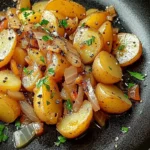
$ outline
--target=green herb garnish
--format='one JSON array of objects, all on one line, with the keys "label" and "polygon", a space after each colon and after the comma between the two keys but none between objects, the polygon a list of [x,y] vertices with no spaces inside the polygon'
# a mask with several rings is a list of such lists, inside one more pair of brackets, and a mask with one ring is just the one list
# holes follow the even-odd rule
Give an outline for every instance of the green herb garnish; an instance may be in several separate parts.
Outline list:
[{"label": "green herb garnish", "polygon": [[53,91],[50,96],[51,99],[54,98],[55,93]]},{"label": "green herb garnish", "polygon": [[15,123],[15,126],[17,130],[19,130],[21,126],[21,124],[19,120],[18,119]]},{"label": "green herb garnish", "polygon": [[44,19],[40,22],[40,25],[46,25],[50,22],[48,20]]},{"label": "green herb garnish", "polygon": [[121,51],[125,49],[125,45],[120,45],[118,48],[119,51]]},{"label": "green herb garnish", "polygon": [[66,142],[66,138],[62,136],[58,136],[58,138],[57,142],[55,142],[53,143],[57,146],[61,146],[59,145],[62,144]]},{"label": "green herb garnish", "polygon": [[49,103],[51,102],[47,101],[47,105],[51,104]]},{"label": "green herb garnish", "polygon": [[50,91],[49,80],[48,82],[48,77],[46,77],[41,79],[36,83],[36,87],[39,88],[43,85],[45,85],[46,89],[49,91]]},{"label": "green herb garnish", "polygon": [[109,65],[109,69],[112,70],[112,69]]},{"label": "green herb garnish", "polygon": [[26,75],[31,75],[33,72],[33,70],[29,70],[25,67],[24,66],[23,71]]},{"label": "green herb garnish", "polygon": [[50,40],[53,40],[53,37],[49,35],[46,35],[42,37],[42,40],[46,41]]},{"label": "green herb garnish", "polygon": [[34,11],[28,12],[24,11],[23,16],[24,14],[24,16],[26,20],[28,16],[35,13]]},{"label": "green herb garnish", "polygon": [[145,76],[141,74],[142,73],[128,71],[131,76],[139,80],[144,80],[145,78]]},{"label": "green herb garnish", "polygon": [[54,75],[55,73],[53,68],[49,68],[48,70],[49,74]]},{"label": "green herb garnish", "polygon": [[81,26],[81,27],[85,27],[85,23],[84,22]]},{"label": "green herb garnish", "polygon": [[128,99],[129,98],[127,94],[124,94],[124,96]]},{"label": "green herb garnish", "polygon": [[128,89],[129,89],[135,85],[135,83],[128,83]]},{"label": "green herb garnish", "polygon": [[94,41],[95,43],[95,37],[93,35],[89,40],[85,41],[85,45],[86,44],[89,46],[93,44]]},{"label": "green herb garnish", "polygon": [[23,12],[27,10],[29,10],[28,6],[27,8],[21,8],[20,11]]},{"label": "green herb garnish", "polygon": [[42,61],[45,65],[45,60],[44,56],[40,56],[40,61]]},{"label": "green herb garnish", "polygon": [[64,20],[59,20],[59,27],[62,27],[67,28],[68,26],[68,24],[66,19],[62,19]]},{"label": "green herb garnish", "polygon": [[72,111],[72,103],[70,99],[69,98],[66,102],[66,107],[68,111]]},{"label": "green herb garnish", "polygon": [[[0,143],[3,142],[7,141],[8,137],[7,132],[8,132],[8,128],[6,127],[4,126],[6,125],[0,124]],[[5,131],[6,129],[6,133]]]},{"label": "green herb garnish", "polygon": [[129,130],[129,128],[127,127],[122,127],[121,130],[123,133],[127,133]]}]

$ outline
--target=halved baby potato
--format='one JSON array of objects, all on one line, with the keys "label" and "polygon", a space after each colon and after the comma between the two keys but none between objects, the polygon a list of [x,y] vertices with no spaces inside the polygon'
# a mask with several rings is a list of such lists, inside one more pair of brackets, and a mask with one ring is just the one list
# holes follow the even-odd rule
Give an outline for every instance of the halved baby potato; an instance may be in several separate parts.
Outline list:
[{"label": "halved baby potato", "polygon": [[123,113],[124,112],[131,108],[132,104],[130,100],[129,99],[125,97],[124,93],[117,87],[113,85],[105,85],[101,83],[97,84],[95,91],[97,97],[101,108],[102,110],[108,113],[117,114]]},{"label": "halved baby potato", "polygon": [[107,21],[103,23],[99,29],[99,31],[102,35],[104,40],[104,45],[103,49],[108,52],[110,53],[112,49],[113,35],[113,29],[110,21]]},{"label": "halved baby potato", "polygon": [[[55,81],[49,77],[44,77],[37,82],[37,86],[35,90],[34,91],[35,95],[34,96],[34,108],[35,112],[40,119],[42,121],[46,123],[47,124],[56,124],[59,118],[61,117],[62,113],[62,99],[61,99],[59,90],[57,85]],[[43,81],[43,84],[39,84],[42,83]]]},{"label": "halved baby potato", "polygon": [[66,115],[67,116],[63,116],[65,117],[61,119],[60,120],[57,124],[57,131],[65,137],[68,138],[74,138],[80,135],[85,131],[87,130],[90,124],[93,117],[93,112],[91,103],[89,101],[85,100],[82,105],[78,112]]},{"label": "halved baby potato", "polygon": [[142,54],[142,45],[140,41],[139,40],[136,35],[131,34],[127,33],[119,33],[117,36],[117,40],[115,44],[114,43],[114,48],[112,49],[114,49],[113,53],[114,53],[116,57],[119,62],[120,65],[124,67],[124,66],[128,66],[132,64],[140,58]]},{"label": "halved baby potato", "polygon": [[15,91],[19,91],[21,87],[21,82],[20,78],[11,72],[12,71],[7,70],[4,70],[0,71],[0,90],[4,92],[6,92],[8,90]]},{"label": "halved baby potato", "polygon": [[107,17],[108,13],[106,12],[96,12],[92,13],[85,18],[80,22],[79,26],[83,26],[84,23],[84,26],[90,26],[88,27],[93,28],[97,30],[97,28],[98,30],[100,26],[106,21],[107,21]]},{"label": "halved baby potato", "polygon": [[117,82],[121,80],[122,76],[122,70],[120,66],[114,56],[105,51],[101,51],[97,56],[94,61],[93,64],[92,68],[92,72],[94,76],[97,81],[105,84],[112,84]]},{"label": "halved baby potato", "polygon": [[15,121],[15,119],[20,115],[20,111],[21,112],[19,103],[15,100],[11,98],[7,95],[1,92],[0,93],[0,121],[3,121],[7,123],[11,123]]},{"label": "halved baby potato", "polygon": [[67,0],[51,0],[53,1],[49,1],[45,9],[46,10],[51,10],[58,11],[58,12],[66,17],[75,18],[73,17],[78,17],[79,19],[83,19],[85,16],[85,12],[86,14],[85,8],[81,5],[73,1]]},{"label": "halved baby potato", "polygon": [[32,5],[32,10],[35,12],[43,12],[48,2],[49,1],[39,1],[41,2],[37,2]]},{"label": "halved baby potato", "polygon": [[64,19],[65,17],[57,12],[55,11],[51,11],[45,10],[42,14],[41,21],[44,20],[50,21],[49,22],[46,26],[46,28],[50,30],[50,32],[55,32],[59,34],[61,36],[63,36],[65,32],[64,28],[60,26],[59,25],[59,21]]},{"label": "halved baby potato", "polygon": [[103,44],[103,39],[102,35],[95,30],[94,29],[86,28],[81,28],[79,29],[78,29],[74,37],[73,45],[76,49],[77,50],[81,57],[82,62],[85,64],[87,64],[92,63],[98,53],[102,50]]},{"label": "halved baby potato", "polygon": [[6,63],[7,65],[13,55],[17,40],[17,36],[14,30],[10,29],[6,29],[8,30],[2,30],[4,31],[0,32],[0,68],[6,65]]}]

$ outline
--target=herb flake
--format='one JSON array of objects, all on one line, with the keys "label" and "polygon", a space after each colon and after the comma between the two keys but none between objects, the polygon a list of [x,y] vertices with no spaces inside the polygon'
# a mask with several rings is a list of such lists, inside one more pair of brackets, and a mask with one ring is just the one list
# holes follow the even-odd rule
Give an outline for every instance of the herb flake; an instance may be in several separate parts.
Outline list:
[{"label": "herb flake", "polygon": [[[7,134],[8,130],[7,126],[6,128],[5,125],[1,124],[0,125],[0,143],[3,142],[7,141],[8,137],[9,138]],[[6,129],[6,133],[5,131]]]},{"label": "herb flake", "polygon": [[20,11],[23,12],[27,10],[29,10],[29,8],[27,7],[25,8],[21,8]]},{"label": "herb flake", "polygon": [[41,79],[37,82],[36,87],[39,88],[43,85],[45,85],[46,89],[49,91],[50,91],[49,80],[48,82],[48,77],[46,77]]},{"label": "herb flake", "polygon": [[25,67],[24,66],[23,71],[26,75],[31,75],[33,72],[33,70],[29,70]]},{"label": "herb flake", "polygon": [[127,98],[129,98],[127,94],[124,94],[125,98],[129,99]]},{"label": "herb flake", "polygon": [[68,111],[72,111],[72,103],[70,99],[69,98],[66,102],[66,108]]},{"label": "herb flake", "polygon": [[138,72],[134,72],[128,71],[131,76],[139,80],[144,80],[145,78],[145,76]]},{"label": "herb flake", "polygon": [[45,60],[44,56],[40,56],[40,61],[42,61],[45,65]]},{"label": "herb flake", "polygon": [[21,124],[19,120],[18,119],[15,123],[15,126],[17,130],[19,130],[21,126]]},{"label": "herb flake", "polygon": [[42,37],[42,40],[46,41],[50,40],[53,40],[53,37],[49,35],[46,35]]},{"label": "herb flake", "polygon": [[49,74],[54,75],[55,73],[53,68],[49,68],[48,70]]},{"label": "herb flake", "polygon": [[57,146],[61,146],[59,145],[62,144],[66,142],[66,138],[62,136],[58,136],[58,138],[57,142],[55,142],[53,143]]},{"label": "herb flake", "polygon": [[128,89],[132,88],[135,84],[136,83],[128,83]]},{"label": "herb flake", "polygon": [[46,25],[50,22],[48,20],[44,19],[40,22],[40,25]]},{"label": "herb flake", "polygon": [[50,105],[50,102],[48,101],[45,103],[48,105]]},{"label": "herb flake", "polygon": [[123,133],[127,133],[129,130],[129,128],[127,127],[122,127],[121,130]]},{"label": "herb flake", "polygon": [[95,37],[93,35],[91,38],[85,41],[85,44],[89,45],[88,46],[92,45],[95,41]]},{"label": "herb flake", "polygon": [[121,51],[125,49],[125,45],[120,45],[118,48],[119,51]]},{"label": "herb flake", "polygon": [[61,20],[59,20],[59,27],[67,28],[68,26],[67,20],[65,19]]}]

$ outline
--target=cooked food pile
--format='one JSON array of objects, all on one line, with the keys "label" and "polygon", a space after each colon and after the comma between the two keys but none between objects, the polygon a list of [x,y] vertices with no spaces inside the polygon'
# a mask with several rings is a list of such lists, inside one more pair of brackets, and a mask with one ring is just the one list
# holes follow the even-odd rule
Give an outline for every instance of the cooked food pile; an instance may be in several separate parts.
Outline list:
[{"label": "cooked food pile", "polygon": [[[122,114],[132,107],[132,100],[140,101],[139,89],[139,85],[134,83],[126,83],[126,94],[117,84],[122,82],[123,70],[128,66],[137,61],[142,56],[142,46],[140,40],[135,35],[128,33],[120,33],[118,28],[113,27],[112,23],[117,14],[113,6],[106,7],[106,10],[101,10],[94,8],[86,10],[85,7],[73,1],[67,0],[54,0],[37,2],[31,5],[30,0],[18,0],[16,8],[8,8],[4,11],[0,11],[0,120],[6,123],[11,123],[15,122],[17,129],[14,133],[13,140],[17,149],[25,145],[36,136],[41,135],[44,129],[43,123],[50,125],[56,125],[56,129],[62,136],[58,136],[58,141],[54,144],[58,146],[66,141],[66,138],[72,139],[78,137],[88,129],[92,121],[96,121],[100,126],[104,126],[108,118],[113,114]],[[0,125],[0,142],[7,140],[7,136],[4,132],[5,128],[4,123]],[[144,80],[144,76],[137,72],[128,71],[128,74],[140,80]]]}]

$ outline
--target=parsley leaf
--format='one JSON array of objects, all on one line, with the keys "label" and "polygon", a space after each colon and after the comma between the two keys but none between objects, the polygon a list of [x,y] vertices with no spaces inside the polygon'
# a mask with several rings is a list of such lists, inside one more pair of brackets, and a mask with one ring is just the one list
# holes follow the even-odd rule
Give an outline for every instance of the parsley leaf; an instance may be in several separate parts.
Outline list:
[{"label": "parsley leaf", "polygon": [[51,104],[49,103],[51,102],[47,101],[47,105]]},{"label": "parsley leaf", "polygon": [[127,133],[129,130],[129,128],[127,127],[122,127],[121,130],[123,133]]},{"label": "parsley leaf", "polygon": [[1,124],[0,125],[0,136],[2,134],[4,129],[5,129],[5,125]]},{"label": "parsley leaf", "polygon": [[45,60],[44,56],[40,56],[40,61],[42,61],[45,65]]},{"label": "parsley leaf", "polygon": [[112,70],[112,69],[109,65],[109,69]]},{"label": "parsley leaf", "polygon": [[55,73],[53,68],[49,68],[48,70],[49,74],[54,75]]},{"label": "parsley leaf", "polygon": [[45,85],[46,89],[49,91],[50,91],[49,80],[48,82],[48,77],[46,77],[41,79],[36,83],[36,87],[39,88],[43,85]]},{"label": "parsley leaf", "polygon": [[29,10],[29,8],[27,7],[25,8],[21,8],[20,11],[23,12],[27,10]]},{"label": "parsley leaf", "polygon": [[90,40],[89,38],[86,42],[85,40],[85,44],[87,44],[89,46],[93,44],[94,41],[95,43],[95,37],[93,35]]},{"label": "parsley leaf", "polygon": [[68,24],[66,19],[62,19],[64,20],[59,20],[59,27],[62,27],[67,28],[68,26]]},{"label": "parsley leaf", "polygon": [[61,146],[59,145],[66,142],[66,138],[62,136],[58,136],[58,138],[57,142],[55,142],[53,143],[57,146]]},{"label": "parsley leaf", "polygon": [[17,130],[19,130],[21,126],[21,124],[19,120],[18,119],[15,123],[15,126]]},{"label": "parsley leaf", "polygon": [[26,20],[28,16],[35,13],[34,11],[28,12],[24,11],[23,16],[24,14],[24,16]]},{"label": "parsley leaf", "polygon": [[51,99],[54,98],[55,93],[53,91],[50,96]]},{"label": "parsley leaf", "polygon": [[85,23],[84,22],[81,26],[81,27],[85,27]]},{"label": "parsley leaf", "polygon": [[125,49],[125,45],[120,45],[118,48],[119,51],[121,51]]},{"label": "parsley leaf", "polygon": [[46,35],[42,37],[42,40],[46,41],[50,40],[53,40],[53,37],[49,35]]},{"label": "parsley leaf", "polygon": [[33,72],[33,70],[29,70],[25,67],[24,66],[23,71],[26,75],[31,75]]},{"label": "parsley leaf", "polygon": [[142,73],[128,71],[131,76],[139,80],[144,80],[145,78],[145,76],[141,74]]},{"label": "parsley leaf", "polygon": [[44,19],[40,22],[40,25],[46,25],[50,22],[48,20]]},{"label": "parsley leaf", "polygon": [[124,94],[124,96],[128,99],[129,98],[127,94]]},{"label": "parsley leaf", "polygon": [[6,127],[4,126],[6,125],[0,124],[0,142],[4,142],[7,141],[8,137],[8,136],[5,132],[4,134],[5,130],[6,128],[6,132],[8,132],[8,128]]},{"label": "parsley leaf", "polygon": [[72,103],[70,99],[69,98],[66,102],[66,107],[68,111],[72,111]]},{"label": "parsley leaf", "polygon": [[128,83],[128,89],[129,89],[135,85],[135,83]]}]

